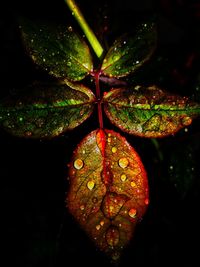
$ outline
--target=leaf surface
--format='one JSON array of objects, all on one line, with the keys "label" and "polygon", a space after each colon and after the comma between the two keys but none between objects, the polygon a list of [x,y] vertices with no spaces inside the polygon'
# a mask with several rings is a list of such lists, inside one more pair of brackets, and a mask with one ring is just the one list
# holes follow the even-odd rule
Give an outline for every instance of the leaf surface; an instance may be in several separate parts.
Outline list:
[{"label": "leaf surface", "polygon": [[182,97],[168,93],[154,86],[148,88],[136,86],[134,89],[120,88],[112,90],[104,96],[104,110],[111,122],[113,123],[121,129],[129,133],[143,137],[147,137],[154,138],[167,136],[175,133],[182,128],[191,124],[193,118],[200,114],[200,105],[189,100],[188,97]]},{"label": "leaf surface", "polygon": [[72,160],[69,167],[70,187],[67,201],[69,209],[78,222],[100,249],[111,256],[113,260],[117,260],[120,256],[121,251],[129,242],[133,234],[136,224],[144,214],[149,201],[148,198],[148,184],[145,170],[137,153],[124,138],[117,133],[109,130],[95,130],[85,137],[79,145],[74,153]]},{"label": "leaf surface", "polygon": [[113,45],[109,50],[104,60],[101,68],[102,74],[108,76],[113,77],[121,77],[126,76],[134,71],[141,66],[144,62],[148,60],[152,54],[155,48],[156,44],[156,33],[155,26],[152,22],[147,24],[142,24],[137,32],[135,36],[127,35],[122,36],[122,37],[115,41]]},{"label": "leaf surface", "polygon": [[95,98],[92,92],[82,85],[75,85],[71,83],[66,84],[62,83],[49,84],[43,83],[36,83],[26,90],[26,94],[22,93],[22,96],[18,95],[10,97],[1,101],[0,106],[0,125],[6,130],[15,136],[35,138],[50,138],[59,135],[67,130],[71,130],[79,125],[89,117],[93,109]]},{"label": "leaf surface", "polygon": [[49,23],[45,25],[44,23],[38,23],[27,20],[21,20],[20,23],[21,23],[20,27],[22,32],[22,35],[25,46],[33,61],[43,69],[55,77],[60,78],[66,78],[72,81],[78,81],[84,78],[93,68],[92,60],[89,49],[87,45],[84,40],[79,37],[74,31],[72,27],[66,27],[62,25],[54,25]]}]

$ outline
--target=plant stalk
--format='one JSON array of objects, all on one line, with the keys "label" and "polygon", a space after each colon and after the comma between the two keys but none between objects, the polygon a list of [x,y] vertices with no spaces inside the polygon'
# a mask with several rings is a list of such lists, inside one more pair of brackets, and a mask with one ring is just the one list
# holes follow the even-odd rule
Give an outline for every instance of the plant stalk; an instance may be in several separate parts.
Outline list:
[{"label": "plant stalk", "polygon": [[87,23],[83,15],[80,10],[76,4],[74,0],[65,0],[65,1],[75,18],[82,29],[88,40],[93,49],[96,54],[98,58],[101,58],[103,54],[103,48],[92,30],[91,29]]}]

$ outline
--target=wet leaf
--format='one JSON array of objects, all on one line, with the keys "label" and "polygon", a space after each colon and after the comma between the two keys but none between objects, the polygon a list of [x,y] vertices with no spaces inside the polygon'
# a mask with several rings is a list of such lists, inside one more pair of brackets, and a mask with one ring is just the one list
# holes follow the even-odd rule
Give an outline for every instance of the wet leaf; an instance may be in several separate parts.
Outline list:
[{"label": "wet leaf", "polygon": [[135,151],[125,139],[117,133],[109,130],[95,130],[85,137],[79,145],[74,153],[72,160],[69,167],[70,189],[68,196],[68,206],[70,211],[78,222],[100,249],[112,257],[113,260],[117,260],[120,256],[121,252],[131,239],[136,225],[144,214],[149,202],[148,197],[148,184],[145,170],[139,157]]},{"label": "wet leaf", "polygon": [[7,131],[16,136],[22,137],[39,138],[48,138],[56,136],[68,130],[71,130],[79,125],[89,117],[93,109],[95,98],[92,92],[82,85],[74,85],[71,83],[66,84],[63,82],[54,84],[36,83],[26,90],[26,94],[23,92],[21,96],[16,95],[5,99],[0,103],[0,125]]},{"label": "wet leaf", "polygon": [[120,38],[121,39],[116,40],[106,55],[101,68],[103,75],[113,77],[121,77],[126,76],[134,71],[141,66],[144,62],[148,60],[152,54],[155,48],[156,42],[156,33],[155,26],[152,22],[148,24],[142,24],[135,36],[125,35]]},{"label": "wet leaf", "polygon": [[58,78],[66,78],[72,81],[78,81],[84,78],[93,68],[92,61],[89,49],[87,45],[84,40],[79,37],[74,31],[72,27],[68,27],[60,25],[37,23],[32,21],[26,20],[20,20],[20,26],[22,33],[23,40],[26,48],[31,57],[34,62],[51,75]]},{"label": "wet leaf", "polygon": [[167,136],[175,133],[182,128],[191,124],[193,118],[200,114],[200,105],[191,101],[186,97],[177,96],[166,92],[154,86],[148,88],[136,86],[134,89],[120,88],[112,90],[104,96],[105,111],[111,122],[126,132],[143,137],[147,137],[154,138]]}]

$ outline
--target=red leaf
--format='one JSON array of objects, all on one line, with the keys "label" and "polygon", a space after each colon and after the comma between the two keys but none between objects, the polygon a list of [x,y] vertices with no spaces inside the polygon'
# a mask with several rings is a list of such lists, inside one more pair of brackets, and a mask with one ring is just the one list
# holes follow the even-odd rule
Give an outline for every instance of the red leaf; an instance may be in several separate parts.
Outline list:
[{"label": "red leaf", "polygon": [[81,226],[94,241],[100,249],[111,256],[114,261],[118,259],[124,246],[126,246],[132,237],[136,224],[144,214],[147,206],[149,202],[148,197],[148,185],[146,173],[141,161],[138,155],[135,151],[125,139],[117,133],[109,130],[95,130],[85,137],[77,148],[75,152],[69,168],[69,175],[71,184],[68,196],[68,206],[70,211]]}]

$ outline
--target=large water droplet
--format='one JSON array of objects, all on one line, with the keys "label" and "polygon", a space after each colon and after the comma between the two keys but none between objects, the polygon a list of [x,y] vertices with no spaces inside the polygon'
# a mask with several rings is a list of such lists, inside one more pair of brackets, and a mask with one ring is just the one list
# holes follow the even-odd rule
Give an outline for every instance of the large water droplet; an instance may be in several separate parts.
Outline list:
[{"label": "large water droplet", "polygon": [[90,180],[92,181],[88,181],[87,186],[89,190],[92,190],[93,189],[95,185],[94,181]]},{"label": "large water droplet", "polygon": [[125,168],[128,166],[129,162],[129,160],[125,157],[121,158],[120,158],[118,162],[119,166],[124,169]]},{"label": "large water droplet", "polygon": [[79,170],[82,169],[84,164],[83,160],[79,159],[77,159],[74,161],[74,165],[75,169]]},{"label": "large water droplet", "polygon": [[137,210],[135,208],[131,208],[129,211],[129,213],[128,213],[131,218],[135,218],[137,214]]}]

